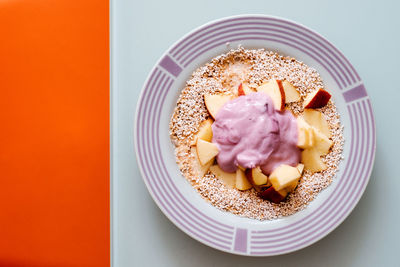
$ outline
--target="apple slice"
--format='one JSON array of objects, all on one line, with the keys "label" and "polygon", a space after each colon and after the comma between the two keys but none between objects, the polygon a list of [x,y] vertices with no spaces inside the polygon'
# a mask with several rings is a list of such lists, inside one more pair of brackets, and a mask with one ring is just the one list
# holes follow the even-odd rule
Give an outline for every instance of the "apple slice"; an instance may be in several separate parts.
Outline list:
[{"label": "apple slice", "polygon": [[298,141],[297,145],[298,147],[303,149],[312,147],[314,143],[314,132],[312,127],[304,120],[302,116],[297,117],[298,133]]},{"label": "apple slice", "polygon": [[262,92],[270,96],[274,104],[276,110],[283,110],[285,106],[285,92],[284,92],[282,84],[280,80],[271,79],[266,83],[263,84],[257,88],[257,92]]},{"label": "apple slice", "polygon": [[247,178],[252,184],[256,186],[265,185],[268,183],[268,178],[264,173],[263,175],[261,168],[259,167],[255,167],[257,168],[247,169],[245,172]]},{"label": "apple slice", "polygon": [[240,85],[238,87],[238,96],[247,95],[253,92],[255,92],[246,84],[240,83]]},{"label": "apple slice", "polygon": [[285,191],[276,191],[272,186],[267,189],[259,193],[259,196],[263,199],[271,201],[277,204],[284,200],[287,194]]},{"label": "apple slice", "polygon": [[304,164],[299,163],[296,167],[298,170],[300,174],[302,174],[304,169]]},{"label": "apple slice", "polygon": [[236,188],[243,191],[252,188],[252,186],[246,177],[246,176],[243,170],[237,169],[236,172]]},{"label": "apple slice", "polygon": [[197,149],[197,155],[202,166],[203,165],[204,165],[210,161],[214,159],[214,158],[218,153],[219,151],[217,146],[213,143],[205,141],[201,139],[197,139],[196,147]]},{"label": "apple slice", "polygon": [[311,93],[305,98],[304,103],[304,108],[320,108],[326,105],[329,101],[332,95],[325,90],[321,88]]},{"label": "apple slice", "polygon": [[211,118],[208,118],[208,119],[200,123],[199,130],[195,136],[191,143],[191,145],[196,145],[197,139],[201,139],[205,141],[211,142],[213,137],[212,126],[211,128],[213,121]]},{"label": "apple slice", "polygon": [[297,168],[295,167],[290,166],[290,165],[283,164],[278,167],[270,174],[269,179],[274,189],[278,191],[288,186],[294,181],[299,180],[297,179],[301,176]]},{"label": "apple slice", "polygon": [[223,171],[218,165],[214,165],[209,168],[209,169],[215,176],[223,181],[225,185],[226,185],[231,188],[234,188],[236,185],[236,173],[230,173]]},{"label": "apple slice", "polygon": [[287,103],[296,102],[300,100],[300,95],[296,88],[289,82],[287,80],[283,80],[285,81],[282,81],[282,84],[285,95],[285,103]]},{"label": "apple slice", "polygon": [[326,136],[330,139],[330,130],[329,125],[323,114],[319,111],[311,109],[305,109],[303,115],[304,120],[305,120],[309,125],[314,127],[320,131]]},{"label": "apple slice", "polygon": [[318,172],[326,169],[327,167],[323,162],[320,157],[320,154],[316,149],[313,148],[309,149],[305,149],[301,154],[301,161],[304,165],[304,168],[313,172]]},{"label": "apple slice", "polygon": [[332,141],[321,132],[317,129],[313,127],[314,137],[314,146],[315,150],[319,152],[320,155],[326,155],[333,144],[333,141]]},{"label": "apple slice", "polygon": [[194,156],[195,158],[195,162],[194,160],[193,167],[194,169],[197,173],[199,177],[203,177],[207,172],[211,166],[213,162],[211,160],[204,165],[201,164],[197,155],[196,147],[191,147],[191,152]]},{"label": "apple slice", "polygon": [[208,95],[204,95],[204,97],[205,105],[207,109],[211,116],[215,119],[216,116],[220,108],[227,102],[233,99],[234,98],[230,95],[212,95],[206,94]]}]

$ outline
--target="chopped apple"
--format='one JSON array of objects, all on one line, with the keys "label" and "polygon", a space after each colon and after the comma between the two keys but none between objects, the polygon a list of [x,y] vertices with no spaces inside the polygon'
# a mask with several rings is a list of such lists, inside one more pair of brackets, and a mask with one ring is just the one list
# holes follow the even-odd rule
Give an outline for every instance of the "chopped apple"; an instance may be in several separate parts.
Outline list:
[{"label": "chopped apple", "polygon": [[333,141],[332,141],[316,128],[313,128],[314,136],[314,146],[315,150],[319,152],[320,155],[326,155],[329,151],[329,150],[333,143]]},{"label": "chopped apple", "polygon": [[211,166],[213,162],[211,160],[204,165],[201,164],[197,155],[196,147],[191,147],[191,153],[194,155],[195,159],[194,164],[193,162],[193,167],[195,171],[197,171],[199,177],[203,177],[209,169]]},{"label": "chopped apple", "polygon": [[267,200],[271,201],[277,204],[284,200],[287,194],[285,191],[276,191],[272,186],[267,189],[259,193],[259,196],[264,199]]},{"label": "chopped apple", "polygon": [[298,141],[297,145],[298,147],[303,149],[312,147],[314,143],[314,133],[313,128],[302,118],[304,117],[299,116],[298,118],[297,116],[298,134]]},{"label": "chopped apple", "polygon": [[223,181],[226,186],[233,188],[236,186],[236,173],[230,173],[223,171],[218,165],[214,165],[209,168],[209,169],[215,176]]},{"label": "chopped apple", "polygon": [[280,80],[271,79],[266,83],[263,84],[256,89],[258,90],[256,91],[265,93],[269,96],[270,96],[274,104],[276,110],[283,110],[285,106],[285,92],[284,92],[282,84]]},{"label": "chopped apple", "polygon": [[268,178],[264,173],[263,175],[261,168],[259,167],[255,167],[257,168],[247,169],[245,173],[247,178],[252,184],[256,186],[265,185],[268,183]]},{"label": "chopped apple", "polygon": [[197,141],[197,139],[201,139],[205,141],[211,142],[212,140],[213,134],[211,124],[212,126],[213,120],[210,118],[201,123],[199,127],[199,130],[195,136],[191,143],[191,145],[196,145]]},{"label": "chopped apple", "polygon": [[210,161],[214,159],[214,158],[218,153],[219,151],[217,146],[213,143],[205,141],[201,139],[197,139],[196,147],[197,149],[197,155],[202,166],[203,165],[204,165]]},{"label": "chopped apple", "polygon": [[316,149],[313,148],[309,149],[305,149],[301,154],[301,161],[304,165],[304,168],[313,172],[318,172],[326,169],[327,167],[323,162],[320,157],[320,154]]},{"label": "chopped apple", "polygon": [[236,188],[243,191],[252,188],[252,186],[246,177],[246,176],[243,170],[237,169],[236,172]]},{"label": "chopped apple", "polygon": [[304,120],[310,125],[314,127],[320,131],[326,136],[330,139],[330,130],[329,125],[322,112],[316,110],[310,109],[305,109],[303,115]]},{"label": "chopped apple", "polygon": [[278,191],[288,186],[294,181],[299,180],[297,179],[301,176],[297,168],[295,167],[290,166],[290,165],[283,164],[278,167],[270,174],[269,179],[273,187]]},{"label": "chopped apple", "polygon": [[300,174],[302,174],[304,169],[304,164],[299,163],[296,167],[298,170]]},{"label": "chopped apple", "polygon": [[283,80],[285,81],[282,81],[282,84],[285,95],[285,103],[287,103],[296,102],[300,100],[300,95],[296,88],[289,82],[287,80]]},{"label": "chopped apple", "polygon": [[207,95],[209,94],[205,95],[204,96],[205,105],[207,109],[211,116],[215,119],[216,116],[220,108],[227,102],[231,100],[232,100],[233,97],[230,95]]},{"label": "chopped apple", "polygon": [[320,108],[326,105],[329,101],[332,95],[325,90],[321,88],[311,93],[305,98],[304,103],[304,108]]},{"label": "chopped apple", "polygon": [[238,87],[238,96],[242,96],[246,94],[245,93],[243,89],[243,85],[241,82]]}]

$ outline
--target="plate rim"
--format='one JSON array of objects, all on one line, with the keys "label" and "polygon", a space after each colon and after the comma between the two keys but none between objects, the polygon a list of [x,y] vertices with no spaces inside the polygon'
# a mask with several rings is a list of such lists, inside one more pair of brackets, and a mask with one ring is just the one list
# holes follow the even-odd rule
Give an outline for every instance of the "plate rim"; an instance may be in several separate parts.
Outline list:
[{"label": "plate rim", "polygon": [[[174,218],[168,213],[158,200],[145,177],[146,176],[142,165],[139,161],[138,137],[135,132],[139,119],[140,104],[143,100],[145,94],[146,86],[151,79],[152,74],[156,71],[163,59],[168,55],[171,50],[191,35],[204,28],[227,20],[241,18],[267,18],[288,22],[300,26],[323,39],[326,42],[336,49],[347,62],[349,66],[353,67],[355,74],[359,75],[353,66],[339,49],[330,42],[329,40],[319,33],[300,23],[289,19],[277,16],[262,14],[241,14],[239,15],[229,16],[216,19],[200,25],[185,34],[166,49],[153,66],[143,84],[136,106],[134,121],[134,142],[135,152],[137,159],[138,167],[143,181],[152,198],[163,213],[170,221],[182,231],[194,239],[205,245],[216,249],[222,251],[233,254],[255,257],[259,257],[288,254],[300,250],[313,244],[325,237],[338,227],[349,215],[357,205],[364,194],[366,188],[370,180],[374,166],[376,154],[376,124],[375,122],[372,101],[370,101],[371,109],[371,122],[373,133],[373,142],[371,164],[370,162],[371,167],[367,174],[365,175],[366,181],[353,203],[354,203],[342,217],[330,228],[322,234],[308,243],[289,250],[278,253],[266,254],[252,254],[240,252],[233,250],[226,250],[205,242],[193,234],[176,223]],[[363,84],[361,77],[357,83]],[[367,94],[368,100],[370,96]]]}]

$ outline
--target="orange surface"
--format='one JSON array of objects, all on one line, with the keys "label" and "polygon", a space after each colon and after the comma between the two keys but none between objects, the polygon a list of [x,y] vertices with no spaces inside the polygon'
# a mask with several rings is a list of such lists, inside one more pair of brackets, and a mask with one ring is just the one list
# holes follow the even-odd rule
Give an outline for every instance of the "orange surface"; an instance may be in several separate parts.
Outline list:
[{"label": "orange surface", "polygon": [[0,266],[109,266],[109,103],[109,58],[108,1],[102,0],[73,1],[69,0],[2,0],[0,4],[0,102]]}]

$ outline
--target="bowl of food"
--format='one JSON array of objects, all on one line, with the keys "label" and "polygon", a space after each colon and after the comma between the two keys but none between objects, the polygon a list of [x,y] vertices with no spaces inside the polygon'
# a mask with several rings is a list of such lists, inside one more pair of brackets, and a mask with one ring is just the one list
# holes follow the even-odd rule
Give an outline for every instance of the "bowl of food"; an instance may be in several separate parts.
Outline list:
[{"label": "bowl of food", "polygon": [[153,199],[168,218],[183,231],[200,242],[220,250],[240,255],[261,256],[284,254],[306,247],[324,237],[341,223],[356,205],[364,191],[371,173],[375,154],[375,126],[371,103],[360,77],[344,55],[322,36],[299,24],[285,19],[262,15],[242,15],[213,21],[194,30],[175,43],[158,61],[145,83],[137,106],[135,126],[135,149],[143,179]]}]

